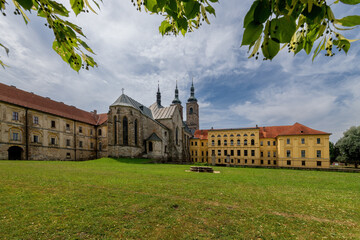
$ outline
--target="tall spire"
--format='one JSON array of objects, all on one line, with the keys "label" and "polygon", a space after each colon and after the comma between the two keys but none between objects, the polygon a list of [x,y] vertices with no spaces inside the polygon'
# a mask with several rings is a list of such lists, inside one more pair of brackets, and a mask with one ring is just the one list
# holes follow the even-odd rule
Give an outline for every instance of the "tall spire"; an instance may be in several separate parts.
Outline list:
[{"label": "tall spire", "polygon": [[177,85],[177,80],[176,82],[175,97],[173,101],[172,100],[172,104],[181,104],[181,101],[179,99],[179,93]]},{"label": "tall spire", "polygon": [[189,100],[188,98],[188,102],[192,102],[193,101],[197,102],[197,99],[195,97],[195,90],[193,82],[193,78],[192,81],[191,90],[190,88],[191,92],[191,94]]},{"label": "tall spire", "polygon": [[160,106],[161,106],[161,95],[159,86],[159,82],[158,83],[157,99],[157,105]]}]

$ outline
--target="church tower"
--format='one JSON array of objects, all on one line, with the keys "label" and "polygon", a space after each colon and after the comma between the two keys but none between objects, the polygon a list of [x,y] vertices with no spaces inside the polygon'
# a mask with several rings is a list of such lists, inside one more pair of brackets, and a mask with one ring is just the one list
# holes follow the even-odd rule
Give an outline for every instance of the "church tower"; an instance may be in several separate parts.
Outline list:
[{"label": "church tower", "polygon": [[173,101],[172,100],[172,105],[174,105],[178,106],[180,111],[181,119],[183,119],[183,108],[181,104],[181,101],[179,99],[179,93],[177,85],[177,80],[176,82],[175,97]]},{"label": "church tower", "polygon": [[192,84],[191,89],[191,93],[190,97],[187,102],[186,107],[186,114],[187,118],[186,121],[187,125],[192,132],[193,133],[197,130],[199,129],[199,106],[197,102],[197,100],[194,95],[195,95],[195,91],[193,81]]},{"label": "church tower", "polygon": [[161,95],[159,87],[159,83],[158,85],[157,98],[156,102],[157,102],[158,107],[162,107],[161,104]]}]

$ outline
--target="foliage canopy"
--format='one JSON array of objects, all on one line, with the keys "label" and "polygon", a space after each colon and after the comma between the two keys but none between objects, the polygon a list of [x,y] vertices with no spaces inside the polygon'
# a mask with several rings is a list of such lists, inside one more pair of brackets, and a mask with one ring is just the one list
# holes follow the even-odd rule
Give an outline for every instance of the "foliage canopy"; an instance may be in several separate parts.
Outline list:
[{"label": "foliage canopy", "polygon": [[336,145],[339,149],[341,154],[346,157],[347,162],[352,163],[354,163],[357,168],[360,163],[360,126],[357,127],[353,126],[348,130],[344,132],[344,136],[337,141]]},{"label": "foliage canopy", "polygon": [[[255,0],[245,17],[243,22],[244,32],[241,46],[249,46],[250,58],[254,56],[257,60],[261,51],[264,60],[273,59],[281,49],[287,47],[289,52],[296,54],[302,50],[308,54],[313,53],[313,60],[322,51],[326,51],[326,56],[334,56],[333,46],[340,51],[348,52],[353,41],[343,36],[340,32],[353,29],[360,24],[360,16],[356,15],[349,16],[339,19],[335,18],[330,4],[323,0]],[[80,27],[66,20],[71,11],[77,15],[89,11],[95,12],[87,0],[70,0],[71,9],[67,9],[64,5],[53,0],[12,0],[16,10],[14,14],[22,15],[27,24],[28,19],[24,11],[36,11],[38,16],[46,19],[48,27],[53,30],[55,38],[53,48],[74,70],[79,71],[81,67],[85,68],[97,66],[93,58],[85,53],[94,53],[84,40],[85,36]],[[159,31],[163,36],[171,34],[178,35],[193,31],[201,26],[203,21],[210,24],[208,15],[216,16],[215,9],[211,4],[219,2],[217,0],[130,0],[138,11],[144,10],[149,13],[162,15],[164,19],[159,26]],[[333,4],[357,5],[360,0],[335,0]],[[6,15],[5,10],[6,0],[0,0],[0,9],[3,15]],[[93,0],[93,4],[99,9],[97,1]],[[10,50],[0,43],[8,54]],[[6,66],[0,59],[0,65]],[[318,44],[314,50],[314,43]]]}]

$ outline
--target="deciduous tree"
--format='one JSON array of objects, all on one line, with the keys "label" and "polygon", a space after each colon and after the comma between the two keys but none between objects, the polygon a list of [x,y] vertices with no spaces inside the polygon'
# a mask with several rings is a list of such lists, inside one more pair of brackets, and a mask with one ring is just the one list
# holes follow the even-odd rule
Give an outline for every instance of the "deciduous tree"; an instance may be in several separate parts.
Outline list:
[{"label": "deciduous tree", "polygon": [[344,136],[337,141],[336,146],[340,149],[340,153],[345,157],[348,163],[352,163],[355,164],[356,169],[360,163],[360,126],[357,127],[353,126],[348,130],[344,132]]}]

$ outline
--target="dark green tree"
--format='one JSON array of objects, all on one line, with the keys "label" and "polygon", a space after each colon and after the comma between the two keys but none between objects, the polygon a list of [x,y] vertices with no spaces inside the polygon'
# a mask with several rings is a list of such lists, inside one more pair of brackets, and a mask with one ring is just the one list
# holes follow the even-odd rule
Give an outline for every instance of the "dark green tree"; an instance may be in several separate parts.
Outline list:
[{"label": "dark green tree", "polygon": [[332,142],[330,140],[329,144],[330,156],[330,161],[331,163],[335,162],[337,158],[340,154],[339,148]]},{"label": "dark green tree", "polygon": [[340,151],[341,154],[345,157],[347,162],[355,164],[356,169],[360,163],[360,126],[357,127],[353,126],[348,130],[344,132],[344,136],[338,140],[337,144],[336,142],[336,147],[338,147]]}]

